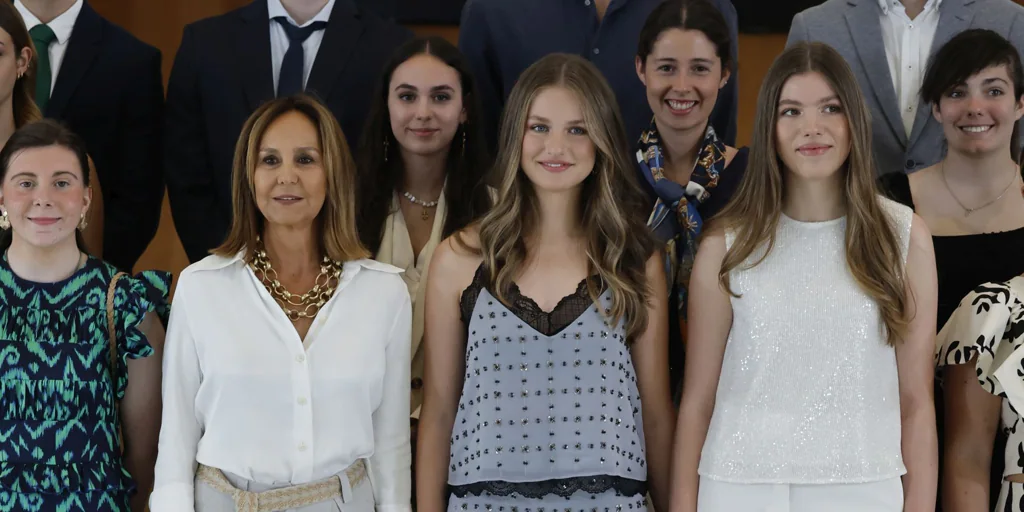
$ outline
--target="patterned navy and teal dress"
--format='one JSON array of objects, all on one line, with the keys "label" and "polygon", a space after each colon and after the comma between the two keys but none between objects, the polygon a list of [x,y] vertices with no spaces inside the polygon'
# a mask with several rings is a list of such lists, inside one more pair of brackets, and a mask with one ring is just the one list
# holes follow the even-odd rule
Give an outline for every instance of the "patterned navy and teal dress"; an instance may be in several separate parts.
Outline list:
[{"label": "patterned navy and teal dress", "polygon": [[14,275],[5,257],[0,258],[0,432],[0,511],[105,511],[128,512],[130,495],[135,492],[134,482],[121,461],[114,399],[123,397],[127,384],[127,360],[149,356],[154,352],[139,327],[145,313],[156,312],[166,319],[170,273],[144,272],[132,277],[124,276],[118,281],[114,302],[118,354],[116,392],[110,374],[110,348],[106,312],[107,288],[117,269],[91,256],[73,276],[56,283],[34,283]]}]

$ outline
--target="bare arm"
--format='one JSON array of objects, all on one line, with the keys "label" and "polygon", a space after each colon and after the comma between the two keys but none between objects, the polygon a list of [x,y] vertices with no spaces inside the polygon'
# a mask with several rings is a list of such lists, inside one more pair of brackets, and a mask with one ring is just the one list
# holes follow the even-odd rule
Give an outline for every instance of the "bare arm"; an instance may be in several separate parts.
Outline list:
[{"label": "bare arm", "polygon": [[424,354],[424,377],[423,400],[417,435],[416,478],[416,499],[419,512],[444,512],[447,507],[447,480],[451,433],[463,384],[466,331],[460,316],[459,304],[461,292],[470,283],[475,267],[471,258],[461,254],[462,250],[453,247],[453,238],[448,238],[439,245],[432,257],[426,285],[423,350]]},{"label": "bare arm", "polygon": [[902,451],[907,474],[903,477],[905,512],[934,512],[937,487],[937,439],[933,392],[936,311],[937,305],[937,280],[931,236],[922,220],[915,215],[912,223],[907,261],[907,302],[910,321],[905,338],[896,348],[902,423]]},{"label": "bare arm", "polygon": [[128,360],[127,366],[128,376],[128,385],[121,403],[120,411],[125,447],[123,457],[126,468],[136,482],[138,491],[131,499],[131,511],[141,512],[145,510],[153,485],[162,407],[161,394],[161,367],[165,332],[155,313],[147,313],[140,327],[153,349],[153,353],[148,357]]},{"label": "bare arm", "polygon": [[688,308],[687,340],[683,387],[673,458],[671,512],[696,512],[699,480],[697,471],[713,410],[727,339],[732,323],[732,309],[729,295],[720,285],[718,274],[726,251],[724,235],[720,232],[709,232],[697,253],[690,281]]},{"label": "bare arm", "polygon": [[942,503],[946,512],[988,512],[991,463],[994,438],[1000,417],[1002,399],[984,390],[978,380],[975,364],[969,363],[947,367],[945,373],[944,401],[945,405],[945,431]]},{"label": "bare arm", "polygon": [[671,452],[666,448],[672,445],[675,424],[674,407],[671,400],[668,365],[668,293],[661,252],[656,252],[646,263],[646,278],[650,291],[647,327],[633,342],[632,356],[636,371],[642,406],[642,413],[649,481],[655,510],[669,511]]}]

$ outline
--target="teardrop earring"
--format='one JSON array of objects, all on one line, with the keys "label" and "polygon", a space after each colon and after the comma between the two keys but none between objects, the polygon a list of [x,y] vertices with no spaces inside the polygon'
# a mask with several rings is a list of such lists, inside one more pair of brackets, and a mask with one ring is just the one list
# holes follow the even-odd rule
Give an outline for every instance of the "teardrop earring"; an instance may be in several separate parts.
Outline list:
[{"label": "teardrop earring", "polygon": [[384,162],[388,162],[389,144],[388,138],[386,137],[385,136],[383,147],[383,152]]},{"label": "teardrop earring", "polygon": [[0,215],[0,229],[5,230],[10,229],[11,225],[9,219],[7,211],[4,209]]},{"label": "teardrop earring", "polygon": [[81,215],[80,221],[77,226],[80,231],[84,231],[88,226],[88,221],[86,217],[86,213],[84,211]]},{"label": "teardrop earring", "polygon": [[462,127],[462,137],[461,154],[461,158],[463,159],[465,158],[466,146],[466,140],[467,138],[465,126],[464,124]]}]

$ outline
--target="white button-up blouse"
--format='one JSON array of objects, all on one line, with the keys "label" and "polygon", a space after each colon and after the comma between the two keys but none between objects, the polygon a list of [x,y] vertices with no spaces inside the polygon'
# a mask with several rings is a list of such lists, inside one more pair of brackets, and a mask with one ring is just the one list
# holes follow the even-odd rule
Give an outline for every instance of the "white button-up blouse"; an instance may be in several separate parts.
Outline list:
[{"label": "white button-up blouse", "polygon": [[335,294],[317,314],[304,340],[240,255],[231,258],[211,256],[186,268],[179,277],[166,337],[163,367],[163,414],[154,490],[149,504],[152,512],[194,510],[194,474],[198,462],[264,484],[315,482],[341,472],[358,459],[366,459],[378,512],[410,512],[409,376],[411,300],[398,268],[368,259],[346,262]]}]

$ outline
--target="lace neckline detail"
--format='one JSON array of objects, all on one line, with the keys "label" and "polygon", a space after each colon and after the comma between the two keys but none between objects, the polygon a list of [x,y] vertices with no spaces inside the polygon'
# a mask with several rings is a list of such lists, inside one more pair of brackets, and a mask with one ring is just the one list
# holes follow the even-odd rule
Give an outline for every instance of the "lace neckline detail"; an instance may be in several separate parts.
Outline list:
[{"label": "lace neckline detail", "polygon": [[[574,292],[561,298],[550,311],[545,311],[530,297],[525,295],[514,281],[511,285],[507,297],[509,304],[499,304],[538,332],[546,336],[554,336],[575,322],[588,308],[596,306],[588,291],[588,284],[593,280],[597,281],[598,287],[603,294],[605,288],[599,284],[600,276],[592,275],[580,281]],[[471,284],[463,293],[460,307],[464,323],[468,328],[481,290],[487,289],[491,295],[496,296],[489,288],[486,282],[486,271],[481,263]]]}]

